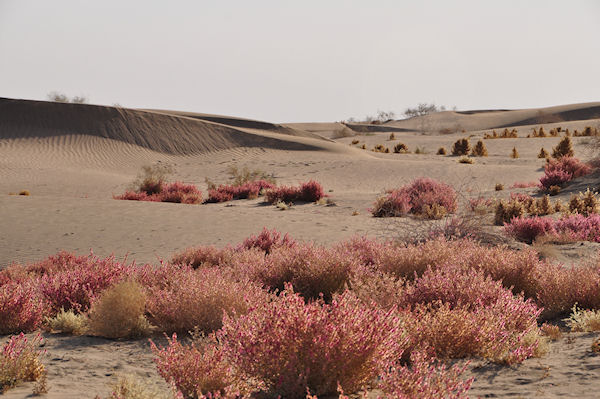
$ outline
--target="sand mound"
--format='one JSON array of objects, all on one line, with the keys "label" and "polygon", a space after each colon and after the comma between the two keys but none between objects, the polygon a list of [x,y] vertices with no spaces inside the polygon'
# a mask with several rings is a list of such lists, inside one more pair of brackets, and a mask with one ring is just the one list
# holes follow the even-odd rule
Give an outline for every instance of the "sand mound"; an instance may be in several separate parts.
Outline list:
[{"label": "sand mound", "polygon": [[405,120],[393,121],[378,126],[382,127],[388,126],[418,131],[437,132],[443,129],[448,129],[454,131],[475,131],[508,127],[576,121],[585,121],[589,120],[592,124],[596,124],[600,118],[600,102],[549,107],[515,110],[480,110],[455,112],[451,111],[438,112],[427,116],[410,118]]},{"label": "sand mound", "polygon": [[230,149],[238,147],[255,147],[288,150],[324,150],[321,144],[324,140],[315,140],[316,135],[286,128],[287,134],[245,130],[205,120],[168,114],[138,110],[83,104],[58,103],[0,98],[0,139],[46,138],[69,135],[84,135],[101,137],[135,145],[161,153],[182,155]]}]

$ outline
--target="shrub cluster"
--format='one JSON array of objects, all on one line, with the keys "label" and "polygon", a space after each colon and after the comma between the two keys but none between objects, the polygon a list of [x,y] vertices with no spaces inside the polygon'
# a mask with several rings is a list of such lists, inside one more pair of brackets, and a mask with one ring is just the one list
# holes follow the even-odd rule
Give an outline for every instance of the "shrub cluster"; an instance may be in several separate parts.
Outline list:
[{"label": "shrub cluster", "polygon": [[479,140],[476,145],[473,149],[471,155],[474,156],[486,157],[488,156],[488,152],[486,147],[483,141]]},{"label": "shrub cluster", "polygon": [[452,151],[452,155],[457,156],[464,156],[468,155],[471,150],[470,144],[468,139],[466,138],[462,138],[454,143],[453,146]]},{"label": "shrub cluster", "polygon": [[506,233],[521,241],[529,243],[533,242],[537,237],[544,236],[560,236],[562,240],[575,241],[585,241],[600,242],[600,215],[596,214],[586,216],[579,214],[576,214],[558,219],[547,217],[515,218],[505,226]]},{"label": "shrub cluster", "polygon": [[292,202],[315,202],[327,196],[326,195],[323,188],[320,183],[313,180],[303,183],[296,187],[290,186],[281,186],[267,191],[265,195],[266,197],[266,201],[270,203],[285,202],[287,203]]},{"label": "shrub cluster", "polygon": [[395,145],[393,151],[395,153],[402,153],[402,154],[410,152],[407,146],[403,143],[399,143]]},{"label": "shrub cluster", "polygon": [[432,218],[440,218],[435,215],[443,215],[455,212],[457,208],[457,196],[455,190],[450,186],[446,184],[430,178],[420,178],[415,180],[410,184],[388,192],[385,196],[378,198],[371,211],[374,217],[403,216],[409,213]]},{"label": "shrub cluster", "polygon": [[167,183],[162,182],[156,186],[152,185],[142,189],[139,191],[126,191],[123,195],[113,196],[114,199],[159,202],[167,202],[189,204],[198,204],[202,202],[202,194],[198,188],[194,185],[185,184],[181,182]]},{"label": "shrub cluster", "polygon": [[563,186],[572,179],[583,176],[591,172],[591,167],[582,162],[578,159],[573,157],[565,157],[567,156],[556,159],[549,159],[544,167],[545,173],[540,179],[540,184],[543,189],[549,190],[551,186]]},{"label": "shrub cluster", "polygon": [[484,135],[484,139],[488,139],[507,138],[518,138],[517,130],[515,129],[510,130],[510,132],[506,127],[501,134],[499,134],[494,130],[490,133],[485,133]]},{"label": "shrub cluster", "polygon": [[263,190],[268,190],[276,188],[274,184],[266,180],[258,180],[254,181],[246,182],[240,185],[220,185],[213,189],[209,189],[206,202],[211,203],[226,202],[231,200],[246,199],[253,199],[258,197]]}]

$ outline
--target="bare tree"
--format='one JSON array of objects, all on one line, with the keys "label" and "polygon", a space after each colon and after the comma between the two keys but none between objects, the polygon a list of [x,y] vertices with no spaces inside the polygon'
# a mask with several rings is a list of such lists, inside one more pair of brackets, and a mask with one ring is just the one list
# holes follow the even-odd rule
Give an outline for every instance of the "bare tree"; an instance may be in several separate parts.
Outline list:
[{"label": "bare tree", "polygon": [[88,99],[86,97],[82,96],[74,96],[71,100],[66,94],[55,91],[51,91],[53,92],[48,93],[47,97],[49,101],[64,103],[72,103],[83,104],[88,103]]},{"label": "bare tree", "polygon": [[446,110],[443,106],[439,108],[433,103],[431,104],[424,103],[420,103],[414,108],[407,108],[404,113],[405,116],[409,118],[413,117],[429,115],[431,113]]}]

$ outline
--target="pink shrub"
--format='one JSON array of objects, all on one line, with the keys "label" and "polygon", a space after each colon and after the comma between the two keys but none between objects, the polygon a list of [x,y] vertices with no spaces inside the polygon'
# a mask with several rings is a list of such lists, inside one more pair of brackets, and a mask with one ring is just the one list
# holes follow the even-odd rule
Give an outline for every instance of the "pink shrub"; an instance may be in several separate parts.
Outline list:
[{"label": "pink shrub", "polygon": [[32,331],[38,328],[47,314],[47,308],[44,303],[37,290],[35,282],[31,281],[25,281],[21,282],[10,282],[0,286],[0,335]]},{"label": "pink shrub", "polygon": [[160,196],[156,194],[149,195],[145,192],[126,191],[125,193],[121,195],[113,196],[114,199],[123,200],[148,201],[155,202],[160,202]]},{"label": "pink shrub", "polygon": [[311,179],[310,181],[303,183],[299,187],[282,186],[272,189],[266,192],[266,201],[270,203],[275,203],[280,201],[285,202],[294,202],[298,201],[307,202],[315,202],[326,196],[322,187],[319,183]]},{"label": "pink shrub", "polygon": [[238,248],[238,250],[258,248],[267,253],[271,252],[272,249],[283,247],[293,247],[297,244],[295,240],[290,237],[286,232],[282,239],[281,233],[274,229],[270,231],[264,226],[263,229],[258,235],[253,235],[245,239],[242,244]]},{"label": "pink shrub", "polygon": [[557,220],[554,225],[555,230],[560,234],[565,234],[579,240],[583,240],[595,242],[600,242],[600,215],[596,214],[593,214],[586,216],[579,214],[575,214]]},{"label": "pink shrub", "polygon": [[275,185],[266,180],[256,180],[237,185],[219,185],[217,188],[209,190],[209,197],[206,202],[224,202],[236,199],[251,199],[256,198],[260,194],[261,190],[274,189]]},{"label": "pink shrub", "polygon": [[468,207],[470,211],[475,211],[482,208],[491,208],[496,203],[495,199],[491,198],[487,198],[480,196],[476,198],[470,198],[468,203]]},{"label": "pink shrub", "polygon": [[466,370],[466,365],[462,367],[456,365],[448,368],[443,364],[437,364],[436,359],[428,359],[424,354],[412,354],[410,367],[397,364],[391,365],[381,377],[378,386],[383,392],[386,398],[407,399],[468,399],[467,393],[471,386],[474,379],[461,380],[460,376]]},{"label": "pink shrub", "polygon": [[401,216],[407,213],[420,214],[424,213],[426,207],[440,206],[444,208],[447,213],[452,213],[456,211],[457,207],[457,198],[456,193],[452,187],[446,184],[430,178],[420,178],[415,180],[409,185],[388,192],[387,196],[381,198],[375,203],[375,208],[371,210],[372,214],[377,217],[386,216]]},{"label": "pink shrub", "polygon": [[159,196],[161,202],[166,202],[190,204],[198,204],[202,202],[202,195],[196,186],[187,184],[177,181],[177,182],[165,184]]},{"label": "pink shrub", "polygon": [[548,217],[539,217],[522,218],[513,218],[510,223],[506,224],[504,228],[505,232],[516,239],[524,242],[531,243],[539,236],[543,235],[556,234],[555,223],[555,219]]},{"label": "pink shrub", "polygon": [[348,292],[336,298],[329,305],[318,301],[307,303],[299,296],[286,289],[275,301],[262,304],[246,315],[235,318],[225,316],[222,330],[216,334],[223,347],[223,352],[230,364],[250,378],[263,382],[270,396],[295,397],[305,397],[307,390],[316,395],[336,394],[338,385],[349,392],[355,392],[369,384],[381,373],[383,365],[400,358],[406,340],[401,331],[401,320],[392,312],[386,312],[365,306]]},{"label": "pink shrub", "polygon": [[583,176],[591,172],[591,167],[578,159],[573,157],[562,157],[558,159],[552,159],[544,166],[545,174],[540,180],[540,185],[546,189],[553,185],[560,186],[569,181],[575,178]]},{"label": "pink shrub", "polygon": [[296,292],[300,294],[306,299],[316,299],[322,295],[325,301],[330,301],[334,293],[341,292],[348,281],[352,273],[359,265],[358,260],[348,257],[344,253],[333,249],[329,249],[308,244],[300,244],[292,247],[280,247],[272,250],[270,254],[263,258],[262,262],[254,264],[250,274],[252,279],[269,288],[281,291],[287,283],[291,284]]},{"label": "pink shrub", "polygon": [[85,264],[81,264],[76,268],[70,268],[44,275],[38,281],[40,293],[49,306],[52,315],[62,309],[67,310],[72,309],[79,313],[87,311],[94,297],[104,290],[132,273],[134,266],[127,266],[115,261],[113,257],[101,259],[89,255]]},{"label": "pink shrub", "polygon": [[63,270],[78,268],[87,264],[89,256],[79,256],[65,251],[61,251],[55,255],[52,255],[42,261],[27,265],[14,264],[0,271],[0,285],[12,281],[18,282]]},{"label": "pink shrub", "polygon": [[148,295],[146,307],[150,322],[166,332],[176,332],[185,333],[197,328],[203,332],[210,332],[220,328],[224,314],[244,314],[256,303],[268,301],[268,294],[258,286],[250,282],[238,279],[230,273],[214,268],[203,268],[194,270],[186,266],[180,266],[165,265],[155,271],[140,276],[140,282],[147,287]]},{"label": "pink shrub", "polygon": [[512,192],[514,193],[510,193],[510,200],[512,200],[524,203],[529,203],[536,200],[535,199],[535,198],[528,194],[522,193],[518,193]]},{"label": "pink shrub", "polygon": [[168,383],[172,385],[187,398],[197,398],[207,395],[212,398],[218,397],[232,389],[236,381],[235,377],[232,373],[231,367],[224,358],[219,346],[212,336],[205,340],[198,340],[185,347],[177,339],[177,335],[173,334],[172,338],[168,340],[168,346],[164,348],[158,348],[151,340],[151,347],[154,354],[158,372]]},{"label": "pink shrub", "polygon": [[232,255],[232,249],[228,248],[220,249],[213,246],[201,246],[197,247],[189,248],[180,253],[173,255],[171,262],[176,265],[188,265],[195,269],[202,267],[207,267],[220,266],[226,264],[230,259]]},{"label": "pink shrub", "polygon": [[358,259],[361,264],[367,266],[371,266],[375,264],[382,249],[387,245],[368,238],[364,236],[360,237],[354,237],[347,241],[339,243],[336,247],[338,250],[346,253],[348,257],[352,257]]}]

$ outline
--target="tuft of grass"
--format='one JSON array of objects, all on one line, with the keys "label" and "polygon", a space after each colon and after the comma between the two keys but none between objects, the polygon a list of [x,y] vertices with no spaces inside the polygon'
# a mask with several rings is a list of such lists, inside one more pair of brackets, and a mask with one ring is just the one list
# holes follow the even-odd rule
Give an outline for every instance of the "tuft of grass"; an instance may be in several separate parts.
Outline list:
[{"label": "tuft of grass", "polygon": [[[145,383],[134,376],[130,375],[125,375],[118,378],[117,382],[111,386],[111,394],[105,399],[169,399],[174,396],[155,390],[148,389]],[[102,399],[97,394],[96,399]]]},{"label": "tuft of grass", "polygon": [[85,316],[81,314],[76,314],[72,309],[66,311],[62,308],[54,317],[45,319],[46,328],[51,332],[79,335],[86,333],[87,328],[87,320]]},{"label": "tuft of grass", "polygon": [[600,331],[600,310],[586,310],[578,308],[575,304],[572,309],[572,312],[569,318],[565,319],[567,325],[572,331],[579,332],[591,332]]},{"label": "tuft of grass", "polygon": [[543,323],[540,328],[542,334],[546,336],[552,341],[556,341],[560,339],[563,335],[559,327],[555,325],[544,323]]},{"label": "tuft of grass", "polygon": [[539,154],[538,152],[537,158],[541,159],[545,159],[549,158],[550,155],[549,154],[544,148],[541,148]]},{"label": "tuft of grass", "polygon": [[475,162],[474,159],[468,156],[461,156],[463,157],[459,158],[458,162],[464,164],[473,164]]},{"label": "tuft of grass", "polygon": [[446,155],[447,153],[445,148],[444,147],[440,147],[437,152],[437,155]]},{"label": "tuft of grass", "polygon": [[30,196],[30,192],[27,190],[21,190],[19,193],[19,195],[24,196]]},{"label": "tuft of grass", "polygon": [[402,154],[410,152],[407,146],[403,143],[399,143],[395,145],[393,151],[395,153],[402,153]]},{"label": "tuft of grass", "polygon": [[355,139],[353,140],[352,140],[351,144],[354,145],[360,144],[359,143],[360,141]]},{"label": "tuft of grass", "polygon": [[501,183],[497,183],[495,186],[495,191],[500,191],[504,190],[504,185]]},{"label": "tuft of grass", "polygon": [[518,158],[519,158],[519,154],[516,148],[517,147],[513,147],[512,151],[511,152],[511,158],[515,159]]},{"label": "tuft of grass", "polygon": [[151,327],[144,315],[146,306],[146,294],[143,287],[137,281],[125,280],[114,285],[103,292],[97,300],[93,303],[89,313],[89,331],[93,334],[109,338],[129,338],[145,336],[150,334]]}]

